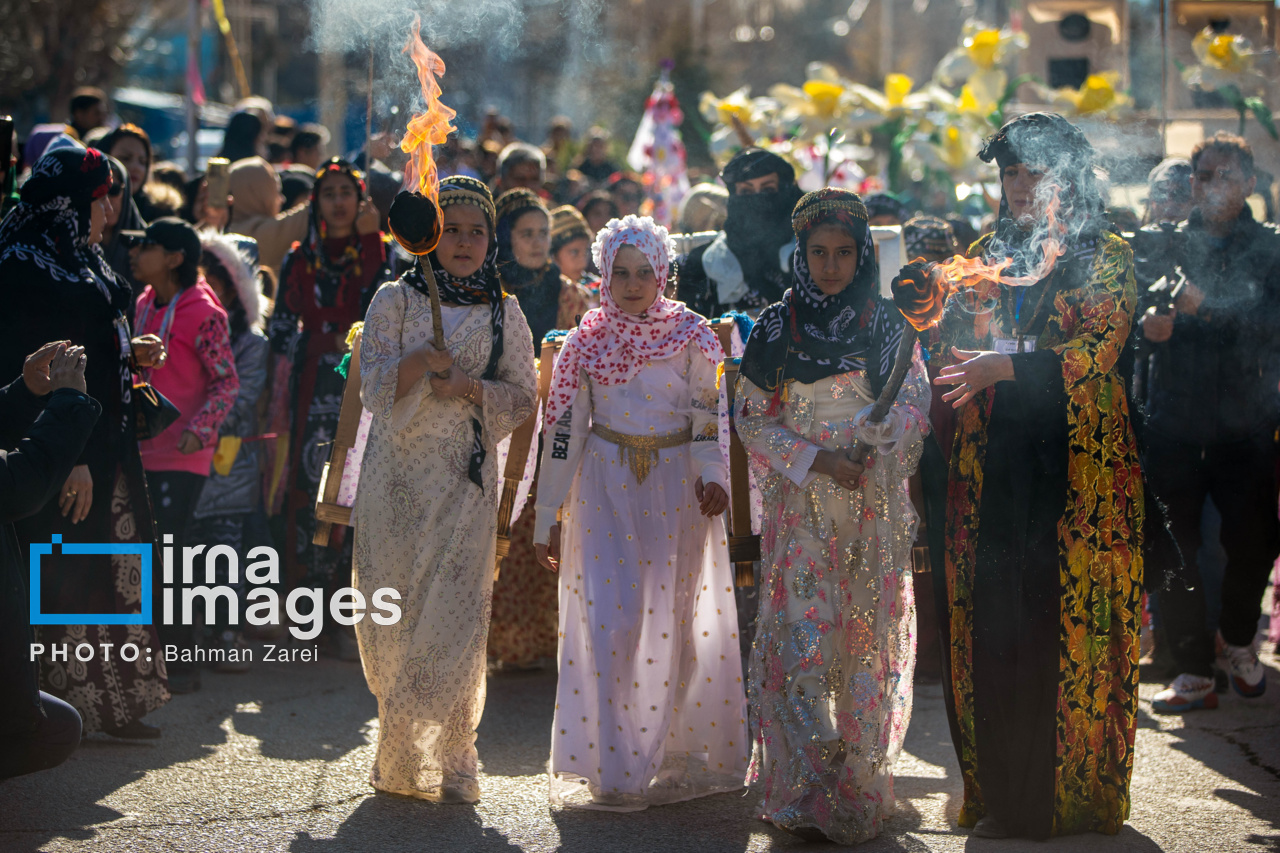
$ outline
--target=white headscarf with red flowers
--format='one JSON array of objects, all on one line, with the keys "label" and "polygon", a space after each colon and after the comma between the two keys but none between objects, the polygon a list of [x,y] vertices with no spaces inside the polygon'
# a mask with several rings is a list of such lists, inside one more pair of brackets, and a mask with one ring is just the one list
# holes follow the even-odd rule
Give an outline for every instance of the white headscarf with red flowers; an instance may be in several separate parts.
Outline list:
[{"label": "white headscarf with red flowers", "polygon": [[[585,370],[595,384],[609,386],[622,384],[635,377],[647,362],[676,356],[692,341],[710,361],[717,365],[724,357],[719,340],[705,318],[663,295],[674,247],[666,228],[655,223],[652,218],[629,215],[621,219],[611,219],[598,234],[592,247],[593,257],[601,274],[601,306],[588,312],[567,338],[556,364],[546,411],[545,427],[552,427],[577,395],[580,370]],[[622,311],[611,295],[612,264],[620,247],[630,244],[640,250],[652,266],[658,283],[658,294],[651,306],[640,316]]]}]

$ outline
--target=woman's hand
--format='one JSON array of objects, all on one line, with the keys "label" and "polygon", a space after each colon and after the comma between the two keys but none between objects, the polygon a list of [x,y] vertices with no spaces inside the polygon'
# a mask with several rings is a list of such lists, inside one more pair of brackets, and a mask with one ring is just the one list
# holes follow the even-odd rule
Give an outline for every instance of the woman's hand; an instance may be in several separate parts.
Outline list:
[{"label": "woman's hand", "polygon": [[133,338],[131,342],[134,361],[137,367],[144,368],[159,368],[163,366],[167,358],[167,351],[164,343],[159,337],[153,334],[146,334]]},{"label": "woman's hand", "polygon": [[712,483],[704,486],[703,478],[699,476],[695,482],[695,496],[700,504],[700,511],[704,516],[713,517],[720,515],[728,508],[729,498],[724,489],[717,483]]},{"label": "woman's hand", "polygon": [[[63,340],[47,343],[26,358],[23,365],[23,377],[25,385],[34,396],[45,396],[53,390],[50,379],[51,366],[59,352],[66,352],[71,346],[70,341]],[[82,352],[82,348],[76,348]]]},{"label": "woman's hand", "polygon": [[814,472],[828,476],[843,488],[852,491],[859,488],[861,477],[865,469],[863,464],[851,460],[842,453],[829,450],[820,450],[817,454],[811,467]]},{"label": "woman's hand", "polygon": [[539,563],[554,573],[558,573],[560,556],[560,543],[561,529],[558,523],[550,527],[549,542],[545,544],[539,543],[535,544],[535,554]]},{"label": "woman's hand", "polygon": [[58,498],[62,517],[69,517],[72,524],[77,524],[88,516],[92,503],[92,495],[93,481],[87,465],[75,465],[65,482]]},{"label": "woman's hand", "polygon": [[85,371],[87,364],[87,357],[82,346],[64,347],[59,344],[48,366],[48,387],[50,392],[65,388],[70,388],[83,394],[87,394]]},{"label": "woman's hand", "polygon": [[360,206],[355,222],[356,232],[361,235],[375,234],[379,230],[380,222],[380,213],[371,200],[366,199]]},{"label": "woman's hand", "polygon": [[952,355],[960,361],[943,368],[934,380],[934,384],[956,386],[942,395],[942,399],[958,409],[980,392],[1000,381],[1011,381],[1015,378],[1012,361],[1009,355],[987,351],[964,351],[952,346]]},{"label": "woman's hand", "polygon": [[191,430],[187,430],[182,433],[178,443],[178,451],[188,455],[197,452],[203,448],[203,443]]}]

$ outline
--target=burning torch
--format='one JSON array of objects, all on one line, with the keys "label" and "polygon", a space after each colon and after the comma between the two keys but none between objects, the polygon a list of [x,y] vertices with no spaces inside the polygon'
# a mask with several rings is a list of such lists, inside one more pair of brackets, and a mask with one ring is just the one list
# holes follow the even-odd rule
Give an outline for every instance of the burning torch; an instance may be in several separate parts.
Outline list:
[{"label": "burning torch", "polygon": [[[411,157],[405,169],[405,188],[395,198],[388,213],[390,231],[404,249],[419,258],[427,284],[432,311],[434,345],[437,350],[446,350],[439,291],[428,256],[442,237],[442,221],[437,201],[439,180],[431,146],[444,143],[454,129],[450,122],[457,113],[440,102],[442,91],[437,79],[445,73],[445,64],[439,56],[427,48],[420,37],[420,19],[415,18],[411,34],[403,52],[409,54],[416,68],[426,109],[409,120],[400,148]],[[447,370],[438,377],[449,378]]]}]

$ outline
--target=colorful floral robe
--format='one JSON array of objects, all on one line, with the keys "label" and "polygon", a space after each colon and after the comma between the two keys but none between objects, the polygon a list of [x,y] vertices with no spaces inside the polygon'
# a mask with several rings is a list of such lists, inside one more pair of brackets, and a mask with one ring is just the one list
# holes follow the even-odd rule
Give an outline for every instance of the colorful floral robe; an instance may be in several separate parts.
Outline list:
[{"label": "colorful floral robe", "polygon": [[[968,827],[990,812],[1014,835],[1037,838],[1094,831],[1116,834],[1128,816],[1137,705],[1139,613],[1143,567],[1141,548],[1144,511],[1141,472],[1118,361],[1130,329],[1137,297],[1130,248],[1123,240],[1105,233],[1095,243],[1067,253],[1049,277],[1026,290],[1024,312],[1050,290],[1038,319],[1024,316],[1028,334],[1036,337],[1035,351],[1012,355],[1016,379],[984,390],[958,411],[948,479],[944,635],[950,646],[950,679],[964,787],[960,824]],[[1010,336],[1017,292],[1003,288],[993,310],[975,310],[964,293],[950,299],[932,351],[942,366],[954,360],[949,349],[991,350],[994,339]]]}]

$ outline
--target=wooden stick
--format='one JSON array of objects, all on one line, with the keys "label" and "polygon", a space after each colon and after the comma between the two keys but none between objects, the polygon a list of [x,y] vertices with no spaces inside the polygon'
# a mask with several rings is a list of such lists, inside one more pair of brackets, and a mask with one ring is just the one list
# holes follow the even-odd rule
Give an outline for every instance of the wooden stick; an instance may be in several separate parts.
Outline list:
[{"label": "wooden stick", "polygon": [[[427,281],[432,314],[434,345],[437,350],[444,351],[446,346],[441,309],[441,303],[438,286],[434,276],[434,272],[428,257],[426,254],[419,256],[423,268],[424,276]],[[448,379],[451,371],[447,369],[435,375],[442,379]]]},{"label": "wooden stick", "polygon": [[[895,356],[895,361],[890,376],[874,404],[867,420],[868,424],[878,424],[883,422],[895,402],[909,368],[918,334],[911,325],[907,323]],[[872,450],[871,446],[859,440],[855,442],[849,453],[849,460],[861,463]]]}]

